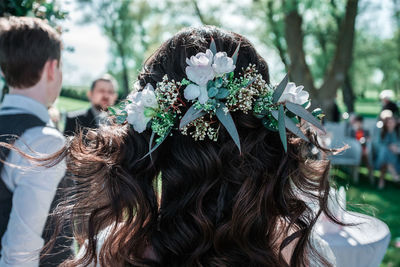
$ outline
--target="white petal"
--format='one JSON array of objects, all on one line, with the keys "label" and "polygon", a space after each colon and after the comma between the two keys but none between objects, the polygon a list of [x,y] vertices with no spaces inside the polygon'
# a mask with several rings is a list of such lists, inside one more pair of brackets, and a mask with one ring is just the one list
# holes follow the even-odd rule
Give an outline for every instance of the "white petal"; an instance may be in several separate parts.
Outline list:
[{"label": "white petal", "polygon": [[208,99],[208,95],[207,88],[203,86],[204,87],[199,87],[200,91],[200,96],[198,98],[200,104],[204,104],[206,103]]},{"label": "white petal", "polygon": [[214,56],[211,50],[209,49],[206,50],[206,55],[209,60],[208,65],[211,66],[213,59]]},{"label": "white petal", "polygon": [[309,98],[309,93],[306,91],[301,91],[297,96],[297,100],[296,102],[301,105],[307,102]]},{"label": "white petal", "polygon": [[190,100],[196,99],[200,94],[200,87],[194,84],[190,84],[185,88],[184,93],[184,95],[185,99]]},{"label": "white petal", "polygon": [[301,86],[297,86],[295,89],[296,94],[299,94],[304,88],[304,86],[300,85]]},{"label": "white petal", "polygon": [[295,93],[296,91],[296,87],[295,83],[291,82],[289,82],[285,88],[284,92],[291,93]]},{"label": "white petal", "polygon": [[147,83],[144,89],[145,90],[150,90],[154,92],[154,87],[149,83]]}]

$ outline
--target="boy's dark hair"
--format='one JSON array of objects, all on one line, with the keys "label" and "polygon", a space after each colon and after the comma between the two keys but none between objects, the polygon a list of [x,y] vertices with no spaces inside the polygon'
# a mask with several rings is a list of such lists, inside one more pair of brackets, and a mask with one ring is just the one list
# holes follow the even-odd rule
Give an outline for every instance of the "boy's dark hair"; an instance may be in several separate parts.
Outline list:
[{"label": "boy's dark hair", "polygon": [[62,44],[59,33],[44,21],[38,18],[22,17],[11,17],[7,18],[0,18],[0,66],[7,84],[12,87],[25,88],[35,85],[40,79],[45,63],[50,59],[60,60]]},{"label": "boy's dark hair", "polygon": [[354,120],[354,121],[358,121],[362,123],[364,120],[364,119],[361,115],[357,115]]}]

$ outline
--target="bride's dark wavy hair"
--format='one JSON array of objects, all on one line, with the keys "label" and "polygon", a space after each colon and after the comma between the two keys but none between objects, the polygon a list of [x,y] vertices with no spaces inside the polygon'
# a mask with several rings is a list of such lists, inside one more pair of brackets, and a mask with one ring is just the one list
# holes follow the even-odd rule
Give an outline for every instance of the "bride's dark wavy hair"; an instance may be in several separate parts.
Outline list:
[{"label": "bride's dark wavy hair", "polygon": [[[141,158],[148,152],[151,131],[147,130],[139,135],[128,124],[103,126],[99,129],[81,133],[70,139],[64,149],[55,155],[58,159],[67,158],[68,172],[77,182],[77,186],[68,199],[56,211],[63,219],[68,218],[74,223],[74,234],[80,244],[86,242],[87,250],[78,258],[64,262],[64,266],[85,266],[92,262],[99,263],[103,266],[307,266],[310,260],[317,261],[326,267],[331,265],[311,246],[310,235],[319,214],[323,211],[334,220],[327,208],[329,162],[314,160],[308,157],[309,145],[288,132],[288,152],[284,152],[278,133],[266,129],[258,118],[239,111],[232,114],[239,133],[242,149],[241,154],[226,130],[221,126],[218,141],[198,141],[174,131],[150,157]],[[254,64],[265,81],[269,83],[268,65],[245,37],[215,27],[205,26],[184,29],[165,42],[145,63],[138,79],[142,88],[148,83],[154,86],[166,75],[177,82],[185,77],[186,58],[206,50],[214,38],[218,51],[225,51],[230,57],[240,42],[240,50],[236,66],[235,77],[250,64]],[[100,249],[97,244],[98,234],[107,227],[107,235]],[[321,149],[314,134],[309,129],[306,133],[314,145]],[[291,257],[286,262],[282,252],[286,246],[290,247]],[[308,202],[317,203],[320,209],[318,213],[309,207]]]}]

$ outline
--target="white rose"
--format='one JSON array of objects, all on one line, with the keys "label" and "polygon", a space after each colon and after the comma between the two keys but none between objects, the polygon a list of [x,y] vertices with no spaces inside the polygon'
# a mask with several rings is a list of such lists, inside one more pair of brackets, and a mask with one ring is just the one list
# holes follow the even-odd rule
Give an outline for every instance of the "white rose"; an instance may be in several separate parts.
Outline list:
[{"label": "white rose", "polygon": [[138,105],[134,103],[127,105],[125,109],[126,110],[128,115],[127,118],[128,123],[132,125],[135,131],[139,133],[141,133],[146,130],[146,127],[148,123],[151,119],[150,117],[145,117],[144,114],[144,110],[142,105]]},{"label": "white rose", "polygon": [[141,102],[142,102],[144,107],[148,107],[157,108],[158,106],[157,100],[155,95],[153,86],[151,84],[147,84],[145,88],[141,91]]},{"label": "white rose", "polygon": [[289,82],[286,86],[283,93],[282,94],[278,101],[279,102],[291,102],[297,104],[302,105],[307,102],[309,97],[309,93],[308,92],[303,90],[304,86],[296,86],[294,82]]},{"label": "white rose", "polygon": [[217,76],[232,72],[235,68],[236,67],[233,63],[233,59],[229,57],[228,57],[226,52],[219,52],[215,54],[214,58],[214,62],[212,65],[213,68]]},{"label": "white rose", "polygon": [[212,80],[215,76],[214,71],[212,67],[213,53],[208,48],[205,54],[201,52],[193,56],[189,59],[187,57],[186,62],[188,65],[186,68],[186,74],[189,80],[193,81],[195,83],[200,86],[204,86],[207,85],[208,81]]},{"label": "white rose", "polygon": [[213,58],[213,54],[211,50],[207,48],[206,53],[200,52],[195,55],[196,56],[191,56],[189,60],[187,57],[186,62],[187,64],[192,67],[203,66],[211,66]]},{"label": "white rose", "polygon": [[141,101],[141,93],[137,91],[133,93],[132,93],[127,96],[127,99],[134,103],[137,103]]}]

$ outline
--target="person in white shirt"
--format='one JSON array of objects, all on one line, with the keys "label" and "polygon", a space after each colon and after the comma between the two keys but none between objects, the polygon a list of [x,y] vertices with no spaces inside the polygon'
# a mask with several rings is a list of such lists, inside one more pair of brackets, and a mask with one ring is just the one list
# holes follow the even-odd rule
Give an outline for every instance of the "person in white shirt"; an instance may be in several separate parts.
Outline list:
[{"label": "person in white shirt", "polygon": [[[64,146],[65,140],[62,134],[53,127],[47,110],[54,102],[59,95],[62,83],[61,56],[62,45],[59,33],[42,20],[34,18],[18,17],[0,18],[0,65],[2,74],[10,88],[9,94],[5,97],[0,109],[0,135],[2,144],[0,154],[0,235],[1,239],[0,266],[21,266],[28,267],[39,266],[39,256],[44,243],[42,235],[51,204],[56,192],[59,183],[65,174],[65,163],[63,162],[51,168],[41,167],[32,163],[25,157],[14,150],[5,148],[4,143],[11,144],[25,153],[37,157],[52,154]],[[18,135],[18,139],[9,138],[9,134]]]}]

